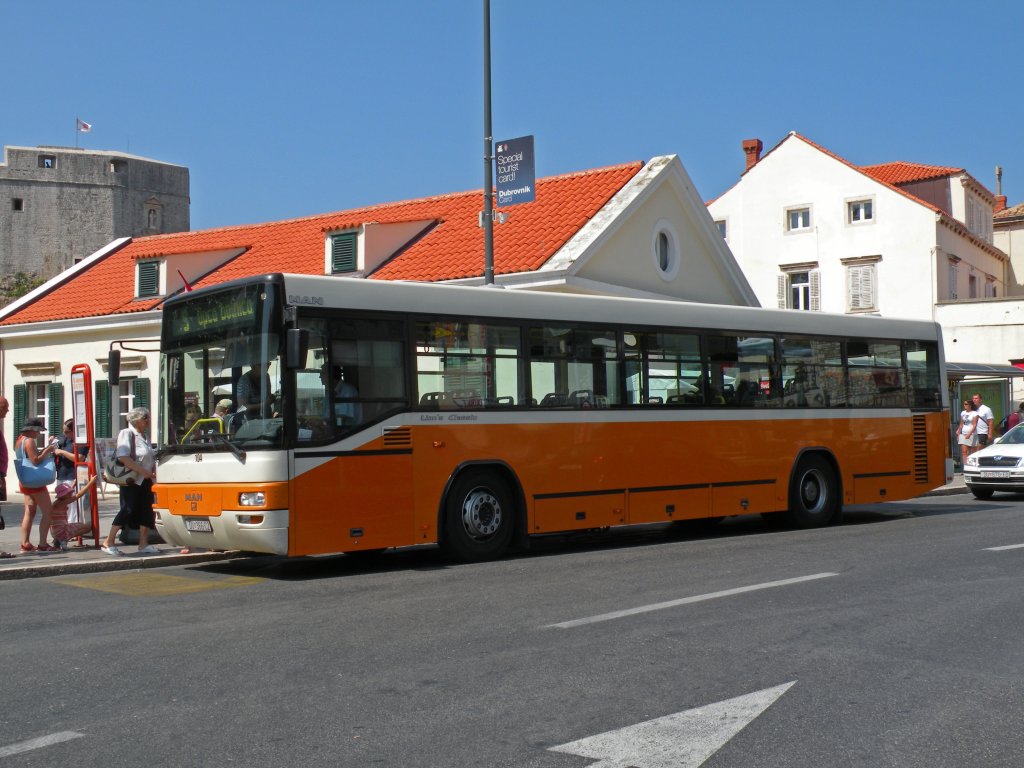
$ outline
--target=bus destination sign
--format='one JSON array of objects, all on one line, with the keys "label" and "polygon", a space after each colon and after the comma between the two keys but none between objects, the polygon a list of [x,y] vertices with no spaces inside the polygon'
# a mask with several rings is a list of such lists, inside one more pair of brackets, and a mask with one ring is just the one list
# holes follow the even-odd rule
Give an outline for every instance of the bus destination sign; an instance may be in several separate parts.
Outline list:
[{"label": "bus destination sign", "polygon": [[239,293],[231,296],[217,295],[208,302],[196,303],[178,308],[172,313],[172,332],[179,336],[240,326],[249,327],[255,319],[257,311],[256,296],[251,293]]}]

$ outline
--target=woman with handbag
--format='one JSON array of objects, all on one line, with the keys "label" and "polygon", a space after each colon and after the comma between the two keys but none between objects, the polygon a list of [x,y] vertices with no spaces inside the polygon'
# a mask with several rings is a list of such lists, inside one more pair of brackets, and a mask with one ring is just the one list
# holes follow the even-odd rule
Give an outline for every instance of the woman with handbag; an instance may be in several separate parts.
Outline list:
[{"label": "woman with handbag", "polygon": [[[41,452],[36,445],[36,436],[45,431],[43,420],[37,416],[25,420],[21,433],[15,442],[16,470],[19,480],[19,487],[24,499],[24,514],[22,522],[21,552],[50,552],[59,550],[47,543],[51,514],[51,502],[47,486],[55,481],[54,452],[57,444],[53,437]],[[39,528],[39,546],[34,546],[30,541],[32,524],[37,508],[41,513]]]},{"label": "woman with handbag", "polygon": [[147,543],[149,532],[155,525],[152,485],[156,477],[156,458],[146,435],[150,426],[150,412],[146,407],[136,407],[128,415],[128,428],[121,430],[118,436],[115,452],[116,460],[130,471],[126,484],[119,486],[120,507],[100,548],[104,553],[114,556],[125,555],[115,544],[115,539],[120,529],[127,526],[139,528],[138,553],[144,555],[159,554],[159,548]]}]

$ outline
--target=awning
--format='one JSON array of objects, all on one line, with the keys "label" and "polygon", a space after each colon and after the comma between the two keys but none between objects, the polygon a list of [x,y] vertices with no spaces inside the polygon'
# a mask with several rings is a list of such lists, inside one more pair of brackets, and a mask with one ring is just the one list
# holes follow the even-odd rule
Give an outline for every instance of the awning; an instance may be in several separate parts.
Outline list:
[{"label": "awning", "polygon": [[946,361],[946,368],[948,378],[984,377],[991,378],[1007,378],[1024,376],[1024,370],[1013,365],[1000,365],[977,363],[959,363]]}]

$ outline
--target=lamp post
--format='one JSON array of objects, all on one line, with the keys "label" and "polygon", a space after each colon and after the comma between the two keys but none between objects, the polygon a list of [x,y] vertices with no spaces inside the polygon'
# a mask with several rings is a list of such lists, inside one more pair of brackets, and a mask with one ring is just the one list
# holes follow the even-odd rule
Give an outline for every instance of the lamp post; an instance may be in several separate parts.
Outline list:
[{"label": "lamp post", "polygon": [[484,205],[482,216],[482,224],[484,231],[484,285],[492,285],[494,281],[493,248],[493,228],[494,224],[492,190],[493,139],[491,121],[491,76],[490,53],[490,0],[483,0],[484,64]]}]

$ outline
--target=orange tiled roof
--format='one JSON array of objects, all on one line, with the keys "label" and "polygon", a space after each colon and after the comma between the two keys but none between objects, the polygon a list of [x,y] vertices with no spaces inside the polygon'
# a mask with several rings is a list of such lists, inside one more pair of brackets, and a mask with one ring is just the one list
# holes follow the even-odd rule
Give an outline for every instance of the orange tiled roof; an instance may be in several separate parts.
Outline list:
[{"label": "orange tiled roof", "polygon": [[[483,206],[482,190],[475,191],[380,205],[284,221],[138,238],[109,254],[0,321],[4,325],[148,311],[159,307],[166,296],[137,301],[134,297],[134,264],[137,259],[240,249],[240,254],[193,283],[193,287],[204,287],[251,275],[272,272],[324,274],[324,239],[327,232],[360,226],[366,223],[436,222],[424,235],[368,276],[372,279],[442,281],[483,275],[483,232],[477,221]],[[494,274],[526,272],[540,268],[644,166],[640,161],[626,164],[537,180],[535,202],[506,209],[510,216],[507,222],[494,228]]]},{"label": "orange tiled roof", "polygon": [[1024,216],[1024,204],[1019,204],[1015,206],[1007,208],[994,214],[994,219],[998,220],[1014,218]]},{"label": "orange tiled roof", "polygon": [[880,181],[892,185],[896,185],[945,177],[956,174],[964,173],[964,168],[959,168],[936,166],[900,161],[865,166],[861,166],[861,170]]}]

